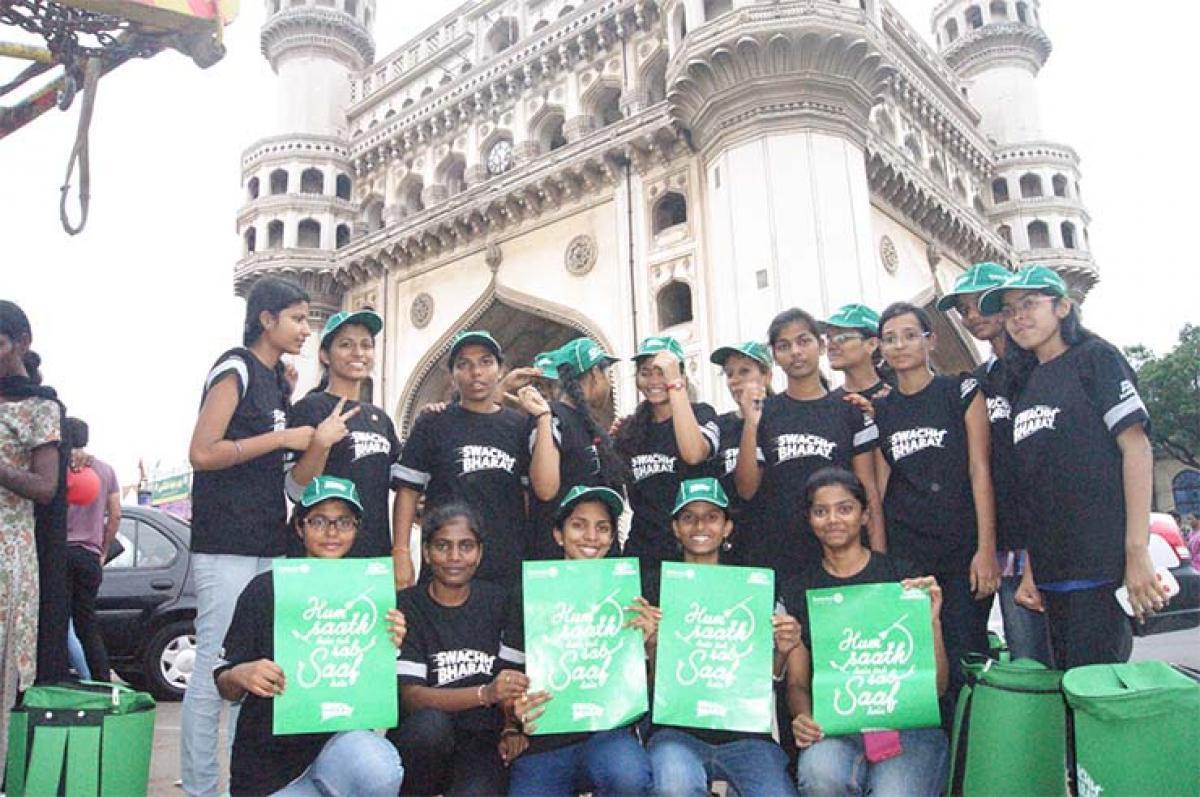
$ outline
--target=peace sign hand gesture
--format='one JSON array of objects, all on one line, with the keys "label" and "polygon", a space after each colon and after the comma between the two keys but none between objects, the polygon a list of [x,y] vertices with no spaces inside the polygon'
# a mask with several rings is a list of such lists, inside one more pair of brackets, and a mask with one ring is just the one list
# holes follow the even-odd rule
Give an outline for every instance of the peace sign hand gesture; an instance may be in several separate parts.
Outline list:
[{"label": "peace sign hand gesture", "polygon": [[342,412],[347,399],[342,396],[327,418],[322,421],[316,428],[314,435],[314,442],[326,449],[330,448],[344,438],[348,432],[346,422],[360,412],[361,407],[355,407],[348,411]]}]

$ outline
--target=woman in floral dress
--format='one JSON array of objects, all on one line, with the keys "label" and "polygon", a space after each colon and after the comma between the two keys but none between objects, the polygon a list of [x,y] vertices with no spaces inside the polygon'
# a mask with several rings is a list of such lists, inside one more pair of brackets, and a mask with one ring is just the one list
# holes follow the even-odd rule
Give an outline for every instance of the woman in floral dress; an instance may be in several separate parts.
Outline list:
[{"label": "woman in floral dress", "polygon": [[33,683],[36,666],[38,607],[38,566],[34,532],[34,503],[48,503],[57,491],[60,405],[45,396],[36,372],[39,357],[30,351],[31,331],[27,317],[16,304],[0,300],[0,772],[6,759],[8,716],[18,693]]}]

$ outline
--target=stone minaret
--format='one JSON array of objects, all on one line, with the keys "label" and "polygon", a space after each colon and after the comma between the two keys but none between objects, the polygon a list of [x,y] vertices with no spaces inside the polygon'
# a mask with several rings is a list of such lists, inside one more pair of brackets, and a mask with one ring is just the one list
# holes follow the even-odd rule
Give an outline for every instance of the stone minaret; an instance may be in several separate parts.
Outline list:
[{"label": "stone minaret", "polygon": [[[275,135],[258,141],[243,153],[241,165],[244,201],[236,223],[243,243],[242,256],[235,269],[235,291],[244,296],[259,276],[276,275],[302,284],[312,296],[312,324],[317,334],[329,315],[341,308],[341,292],[333,277],[334,253],[351,242],[354,223],[359,214],[353,199],[353,179],[346,114],[351,101],[351,76],[373,63],[375,45],[371,36],[376,0],[265,0],[267,17],[261,32],[262,51],[278,78]],[[317,337],[314,333],[300,362],[301,387],[314,384],[318,367],[316,356]]]},{"label": "stone minaret", "polygon": [[945,0],[936,7],[932,16],[935,37],[943,57],[968,85],[968,99],[982,113],[981,128],[996,146],[996,169],[991,183],[988,218],[1000,235],[1012,243],[1019,263],[1040,262],[1055,268],[1067,281],[1074,296],[1081,300],[1099,278],[1089,245],[1088,226],[1091,220],[1080,195],[1079,157],[1070,146],[1052,141],[1043,133],[1036,79],[1051,51],[1051,42],[1042,27],[1040,0]]}]

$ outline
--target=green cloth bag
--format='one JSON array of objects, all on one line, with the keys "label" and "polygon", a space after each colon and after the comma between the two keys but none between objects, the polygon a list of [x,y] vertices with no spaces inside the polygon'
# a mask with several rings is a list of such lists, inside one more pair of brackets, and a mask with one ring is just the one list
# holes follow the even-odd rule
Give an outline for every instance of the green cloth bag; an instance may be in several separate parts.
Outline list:
[{"label": "green cloth bag", "polygon": [[1066,794],[1066,710],[1061,691],[1062,674],[1030,659],[1001,662],[973,655],[964,660],[968,681],[960,692],[952,736],[951,772],[949,781],[951,793],[977,797],[988,795],[1038,795],[1048,797]]},{"label": "green cloth bag", "polygon": [[120,685],[96,682],[73,684],[34,686],[25,692],[20,705],[11,712],[6,770],[7,794],[11,797],[48,797],[59,794],[74,797],[140,797],[147,793],[156,703],[151,696]]},{"label": "green cloth bag", "polygon": [[1138,663],[1092,665],[1071,669],[1063,678],[1063,691],[1073,711],[1078,794],[1112,796],[1153,794],[1168,795],[1200,794],[1200,760],[1195,751],[1196,722],[1200,717],[1200,684],[1161,661],[1147,661]]}]

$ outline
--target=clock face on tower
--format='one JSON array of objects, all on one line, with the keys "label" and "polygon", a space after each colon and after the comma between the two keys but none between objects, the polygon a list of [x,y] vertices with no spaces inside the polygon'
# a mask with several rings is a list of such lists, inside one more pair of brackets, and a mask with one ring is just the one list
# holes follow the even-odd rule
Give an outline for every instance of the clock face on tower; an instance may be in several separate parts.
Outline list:
[{"label": "clock face on tower", "polygon": [[491,148],[487,157],[487,168],[490,175],[495,176],[506,172],[514,165],[513,144],[505,138],[496,142]]}]

